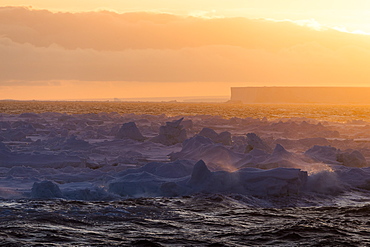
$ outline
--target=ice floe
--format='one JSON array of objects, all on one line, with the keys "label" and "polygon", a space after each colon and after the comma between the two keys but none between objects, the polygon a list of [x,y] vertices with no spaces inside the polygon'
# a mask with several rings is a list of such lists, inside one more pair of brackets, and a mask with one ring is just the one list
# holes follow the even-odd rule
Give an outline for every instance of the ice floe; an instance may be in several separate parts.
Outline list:
[{"label": "ice floe", "polygon": [[170,197],[191,195],[200,193],[211,194],[237,194],[261,198],[268,197],[310,196],[314,194],[327,195],[337,195],[350,191],[358,191],[370,195],[370,172],[368,163],[370,156],[370,139],[364,122],[334,123],[295,119],[272,121],[266,119],[240,118],[225,119],[218,117],[205,115],[168,117],[164,115],[160,116],[110,113],[88,114],[66,114],[47,112],[49,113],[24,113],[17,115],[1,114],[0,129],[0,198],[35,198],[42,199],[59,198],[75,200],[115,200],[132,197]]}]

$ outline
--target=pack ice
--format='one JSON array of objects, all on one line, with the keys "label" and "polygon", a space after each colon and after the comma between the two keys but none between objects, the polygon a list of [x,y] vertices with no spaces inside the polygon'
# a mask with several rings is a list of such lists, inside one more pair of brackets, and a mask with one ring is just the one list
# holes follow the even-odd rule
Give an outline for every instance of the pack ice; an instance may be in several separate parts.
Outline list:
[{"label": "pack ice", "polygon": [[238,118],[226,119],[216,116],[201,115],[169,117],[164,116],[109,113],[89,114],[67,114],[47,112],[38,114],[34,113],[25,113],[17,115],[0,114],[0,198],[38,198],[42,199],[59,198],[78,200],[116,200],[132,197],[172,197],[206,193],[236,194],[261,198],[281,198],[292,197],[305,198],[324,195],[339,196],[351,192],[367,196],[370,190],[370,169],[367,164],[370,154],[370,136],[365,130],[368,126],[366,122],[336,123],[324,122],[308,119],[288,119],[273,121],[248,118],[242,119]]}]

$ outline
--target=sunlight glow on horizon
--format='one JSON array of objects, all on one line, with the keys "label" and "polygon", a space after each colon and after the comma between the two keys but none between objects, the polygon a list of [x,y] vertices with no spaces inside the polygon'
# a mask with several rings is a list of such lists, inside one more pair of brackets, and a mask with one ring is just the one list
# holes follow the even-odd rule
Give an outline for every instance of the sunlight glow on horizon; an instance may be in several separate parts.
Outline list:
[{"label": "sunlight glow on horizon", "polygon": [[[183,2],[160,0],[156,2],[147,0],[133,1],[78,1],[36,0],[32,1],[18,0],[4,0],[0,5],[0,55],[3,59],[0,63],[0,93],[0,98],[53,100],[92,98],[119,98],[207,96],[225,96],[230,94],[230,87],[265,86],[370,86],[370,74],[367,67],[370,62],[370,11],[370,1],[355,0],[348,4],[339,1],[334,7],[327,2],[323,3],[318,0],[308,1],[243,0],[215,1],[204,0]],[[27,6],[5,8],[1,6]]]}]

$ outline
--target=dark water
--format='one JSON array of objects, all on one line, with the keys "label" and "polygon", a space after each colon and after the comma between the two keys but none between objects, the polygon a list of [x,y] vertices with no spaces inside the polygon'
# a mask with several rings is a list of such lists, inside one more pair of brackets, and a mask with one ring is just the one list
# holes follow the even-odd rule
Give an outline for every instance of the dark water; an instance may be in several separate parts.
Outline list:
[{"label": "dark water", "polygon": [[171,198],[149,198],[133,199],[111,202],[95,202],[52,200],[40,201],[32,200],[4,201],[0,202],[0,246],[7,246],[186,246],[370,246],[370,205],[351,207],[256,208],[244,204],[240,198],[217,195],[198,195],[193,197]]}]

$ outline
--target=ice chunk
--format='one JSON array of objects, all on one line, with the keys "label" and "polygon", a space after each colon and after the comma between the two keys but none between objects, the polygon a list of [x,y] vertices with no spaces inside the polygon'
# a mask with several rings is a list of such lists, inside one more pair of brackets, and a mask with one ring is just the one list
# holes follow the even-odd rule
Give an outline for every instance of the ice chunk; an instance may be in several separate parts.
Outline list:
[{"label": "ice chunk", "polygon": [[189,119],[190,120],[184,120],[181,122],[184,128],[188,130],[191,130],[192,129],[194,124],[193,125],[193,121]]},{"label": "ice chunk", "polygon": [[121,196],[137,197],[156,196],[160,195],[160,187],[164,182],[168,182],[167,180],[154,175],[147,172],[142,172],[140,173],[135,173],[129,174],[113,181],[109,185],[108,192],[117,194]]},{"label": "ice chunk", "polygon": [[32,140],[28,138],[27,139],[27,134],[22,131],[14,130],[15,131],[10,131],[4,135],[4,138],[11,141],[30,142]]},{"label": "ice chunk", "polygon": [[329,146],[320,146],[316,145],[314,146],[305,152],[305,156],[306,155],[317,161],[319,161],[330,164],[339,164],[337,160],[337,155],[338,151],[336,148]]},{"label": "ice chunk", "polygon": [[38,114],[34,113],[23,113],[19,115],[19,118],[25,118],[34,119],[41,118]]},{"label": "ice chunk", "polygon": [[282,145],[278,144],[275,147],[275,148],[271,156],[272,159],[289,158],[292,156],[292,153],[288,152]]},{"label": "ice chunk", "polygon": [[224,145],[231,145],[232,143],[231,133],[227,131],[223,131],[225,132],[221,132],[218,136],[218,140],[217,141],[218,143],[222,143]]},{"label": "ice chunk", "polygon": [[156,175],[160,177],[169,178],[179,178],[187,176],[191,174],[193,167],[194,163],[186,160],[176,160],[178,161],[168,163],[154,162],[149,163],[143,166],[143,167],[132,169],[128,169],[119,173],[118,172],[118,176],[124,176],[128,174],[135,173],[147,172]]},{"label": "ice chunk", "polygon": [[236,193],[248,195],[273,196],[281,196],[298,194],[302,191],[306,184],[308,176],[306,172],[293,168],[279,168],[268,170],[264,170],[253,168],[247,168],[239,170],[235,172],[228,172],[224,171],[210,172],[204,162],[200,161],[194,168],[193,174],[187,184],[191,187],[190,193],[196,193],[200,192],[207,193]]},{"label": "ice chunk", "polygon": [[270,169],[280,167],[295,167],[295,163],[299,163],[300,162],[298,158],[297,158],[291,153],[286,150],[285,149],[282,145],[278,144],[277,144],[272,154],[265,160],[257,165],[257,167],[265,169]]},{"label": "ice chunk", "polygon": [[253,149],[253,150],[249,152],[246,156],[236,163],[235,166],[240,168],[245,167],[257,167],[259,163],[260,164],[263,163],[270,155],[264,151],[259,149]]},{"label": "ice chunk", "polygon": [[269,170],[261,170],[257,169],[253,170],[247,168],[239,171],[239,179],[243,182],[244,186],[251,194],[260,195],[271,195],[275,196],[286,195],[299,194],[303,189],[306,184],[308,176],[307,172],[301,171],[300,169],[292,168],[277,168]]},{"label": "ice chunk", "polygon": [[144,141],[145,139],[145,138],[137,127],[135,123],[136,122],[130,122],[123,124],[122,127],[121,127],[118,132],[115,136],[118,139],[130,139],[138,141]]},{"label": "ice chunk", "polygon": [[274,142],[282,145],[286,148],[302,152],[306,151],[307,149],[312,147],[315,145],[325,146],[330,145],[330,143],[327,139],[323,138],[315,137],[317,138],[305,138],[296,140],[281,138],[280,138],[276,140]]},{"label": "ice chunk", "polygon": [[7,154],[10,153],[10,150],[7,145],[6,145],[2,142],[0,140],[0,154],[3,153],[5,154],[6,152]]},{"label": "ice chunk", "polygon": [[160,190],[162,195],[167,197],[171,197],[180,196],[181,194],[179,186],[174,182],[165,182],[160,186]]},{"label": "ice chunk", "polygon": [[230,145],[232,144],[231,133],[226,131],[222,132],[219,134],[216,133],[213,129],[207,128],[203,128],[199,134],[197,135],[206,137],[210,139],[214,142],[217,143],[221,143],[225,145]]},{"label": "ice chunk", "polygon": [[337,154],[337,161],[341,163],[346,166],[355,167],[365,167],[367,166],[367,162],[364,156],[359,151],[355,150],[351,152],[342,152]]},{"label": "ice chunk", "polygon": [[7,130],[7,132],[10,128],[11,130],[11,126],[9,122],[1,121],[0,122],[0,129]]},{"label": "ice chunk", "polygon": [[77,139],[77,137],[73,135],[70,138],[66,139],[65,143],[61,144],[60,148],[63,149],[74,149],[72,150],[81,149],[88,149],[90,146],[90,144],[86,141],[79,139]]},{"label": "ice chunk", "polygon": [[306,151],[305,154],[315,160],[323,162],[330,164],[342,164],[346,166],[353,167],[363,167],[367,166],[367,162],[364,156],[358,150],[342,151],[333,147],[327,146],[319,146],[315,145],[314,147]]},{"label": "ice chunk", "polygon": [[311,191],[318,193],[332,195],[338,194],[344,190],[344,184],[339,178],[337,174],[337,173],[330,171],[322,171],[317,173],[316,173],[309,176],[306,188],[306,190]]},{"label": "ice chunk", "polygon": [[186,152],[196,150],[194,149],[198,149],[202,146],[206,145],[210,145],[214,144],[210,139],[202,136],[197,136],[193,137],[184,141],[183,143],[183,147],[182,151]]},{"label": "ice chunk", "polygon": [[336,166],[335,168],[335,172],[338,176],[338,180],[344,183],[353,187],[359,188],[361,189],[370,190],[370,167],[362,168],[352,168],[341,166]]},{"label": "ice chunk", "polygon": [[49,154],[41,154],[34,152],[33,154],[15,153],[13,152],[9,154],[4,156],[0,154],[1,159],[0,160],[0,165],[7,167],[12,167],[16,165],[20,166],[24,165],[29,167],[38,168],[44,167],[45,168],[58,168],[70,166],[79,167],[83,167],[84,163],[82,162],[81,158],[75,155],[69,155],[65,153]]},{"label": "ice chunk", "polygon": [[186,131],[181,124],[183,118],[180,119],[172,122],[166,122],[166,125],[160,127],[160,131],[158,136],[152,138],[151,141],[154,142],[163,144],[169,146],[169,145],[173,145],[177,143],[181,143],[186,140],[187,136]]},{"label": "ice chunk", "polygon": [[200,131],[198,135],[201,136],[206,137],[210,139],[215,142],[215,141],[218,137],[218,134],[213,129],[209,128],[205,128],[207,127],[204,128]]},{"label": "ice chunk", "polygon": [[192,186],[195,186],[205,182],[211,175],[211,172],[206,165],[203,160],[199,160],[194,166],[192,174],[190,179],[188,183]]},{"label": "ice chunk", "polygon": [[102,188],[96,187],[91,188],[77,189],[73,190],[69,189],[64,191],[63,192],[64,197],[71,200],[78,200],[97,201],[102,201],[113,200],[117,198],[117,196],[110,193],[109,193]]},{"label": "ice chunk", "polygon": [[31,192],[31,197],[34,198],[45,199],[62,198],[63,196],[59,186],[54,183],[50,181],[44,181],[40,182],[35,182],[33,185]]},{"label": "ice chunk", "polygon": [[269,153],[272,151],[271,147],[270,147],[258,136],[254,133],[249,133],[246,135],[247,137],[246,141],[248,145],[246,148],[246,152],[248,152],[256,148],[257,149],[259,149]]},{"label": "ice chunk", "polygon": [[29,177],[34,176],[36,177],[40,175],[40,172],[30,167],[19,166],[15,166],[10,169],[7,174],[8,176],[19,177]]},{"label": "ice chunk", "polygon": [[187,140],[183,143],[183,147],[181,151],[176,153],[172,153],[168,156],[170,156],[171,160],[182,159],[199,160],[203,160],[214,170],[219,170],[221,169],[231,171],[236,169],[235,164],[243,158],[243,154],[236,153],[221,144],[216,144],[208,138],[201,136],[196,136]]}]

